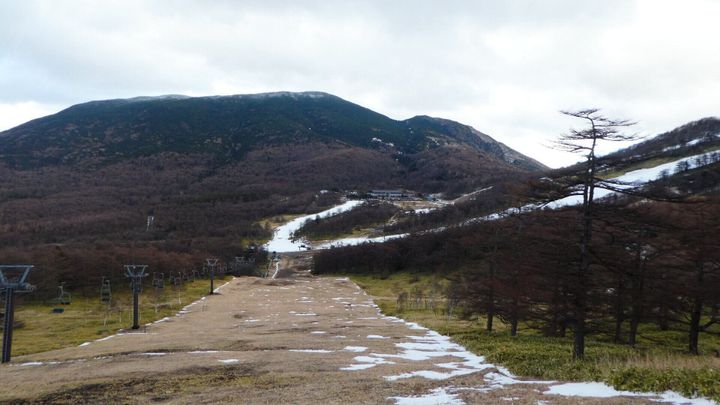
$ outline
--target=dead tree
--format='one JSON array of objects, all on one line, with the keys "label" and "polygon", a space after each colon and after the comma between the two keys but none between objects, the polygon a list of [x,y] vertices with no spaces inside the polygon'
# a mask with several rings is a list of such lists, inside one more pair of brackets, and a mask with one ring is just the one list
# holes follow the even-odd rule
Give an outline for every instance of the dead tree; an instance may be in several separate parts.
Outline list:
[{"label": "dead tree", "polygon": [[584,351],[586,330],[587,302],[589,286],[589,273],[591,266],[591,258],[590,249],[592,241],[592,232],[593,220],[595,215],[594,200],[595,189],[602,184],[602,179],[597,178],[598,160],[596,149],[599,142],[608,141],[629,141],[639,139],[635,135],[621,134],[620,129],[636,124],[627,120],[615,120],[607,118],[599,114],[596,108],[576,111],[562,111],[563,114],[586,121],[588,127],[580,130],[571,129],[569,133],[561,135],[554,143],[556,149],[569,152],[582,154],[585,158],[584,166],[579,185],[573,185],[572,191],[583,196],[581,211],[581,232],[579,244],[579,260],[575,279],[572,304],[572,324],[574,333],[573,352],[573,358],[581,360],[584,356]]}]

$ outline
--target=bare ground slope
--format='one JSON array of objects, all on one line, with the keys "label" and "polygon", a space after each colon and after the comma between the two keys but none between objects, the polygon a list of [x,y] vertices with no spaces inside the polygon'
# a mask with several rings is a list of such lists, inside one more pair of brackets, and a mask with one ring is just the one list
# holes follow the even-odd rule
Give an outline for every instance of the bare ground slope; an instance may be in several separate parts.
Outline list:
[{"label": "bare ground slope", "polygon": [[[299,256],[284,258],[278,279],[241,278],[232,280],[215,295],[202,300],[177,316],[132,333],[124,333],[77,347],[14,358],[12,363],[0,366],[0,402],[25,403],[309,403],[390,403],[389,397],[426,395],[436,388],[453,387],[451,392],[469,403],[504,403],[503,399],[517,403],[578,403],[581,399],[542,395],[545,384],[516,384],[493,388],[487,377],[495,368],[472,371],[459,364],[466,361],[451,348],[446,352],[424,352],[423,344],[442,338],[416,326],[380,315],[371,298],[347,279],[309,277],[307,257]],[[640,399],[616,398],[601,400],[584,399],[583,403],[631,403]]]}]

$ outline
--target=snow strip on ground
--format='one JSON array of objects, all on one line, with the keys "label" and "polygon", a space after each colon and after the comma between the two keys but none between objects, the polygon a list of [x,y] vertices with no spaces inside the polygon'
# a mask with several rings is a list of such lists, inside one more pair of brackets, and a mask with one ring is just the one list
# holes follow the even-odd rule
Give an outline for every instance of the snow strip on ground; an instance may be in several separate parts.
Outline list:
[{"label": "snow strip on ground", "polygon": [[[504,367],[486,362],[485,358],[469,351],[463,346],[451,341],[450,337],[442,335],[435,331],[424,328],[413,322],[408,322],[396,317],[382,315],[382,319],[395,323],[403,323],[411,330],[424,329],[426,334],[406,336],[409,341],[394,343],[400,352],[387,354],[377,353],[353,357],[355,363],[340,369],[347,371],[358,371],[386,364],[392,364],[395,360],[422,361],[438,359],[433,365],[439,369],[432,370],[418,370],[384,377],[388,382],[417,377],[435,380],[445,380],[458,376],[487,371],[483,376],[485,386],[475,387],[465,387],[461,389],[485,392],[496,389],[501,389],[508,385],[521,384],[534,384],[550,386],[543,394],[552,395],[594,397],[605,398],[622,396],[627,397],[642,397],[653,401],[677,404],[710,405],[715,403],[704,398],[686,398],[679,394],[671,391],[656,393],[618,391],[603,383],[595,382],[583,382],[559,384],[555,381],[536,381],[520,380]],[[387,398],[399,404],[427,404],[443,403],[460,404],[465,403],[455,394],[462,388],[443,387],[432,390],[428,395],[404,397],[393,397]],[[447,361],[448,358],[456,358],[458,361]]]},{"label": "snow strip on ground", "polygon": [[364,201],[352,200],[316,214],[307,215],[297,218],[282,225],[275,230],[272,240],[266,245],[266,250],[270,252],[295,252],[301,250],[301,245],[307,243],[302,240],[292,241],[292,234],[302,227],[304,223],[317,217],[322,218],[333,216],[352,209],[360,205]]}]

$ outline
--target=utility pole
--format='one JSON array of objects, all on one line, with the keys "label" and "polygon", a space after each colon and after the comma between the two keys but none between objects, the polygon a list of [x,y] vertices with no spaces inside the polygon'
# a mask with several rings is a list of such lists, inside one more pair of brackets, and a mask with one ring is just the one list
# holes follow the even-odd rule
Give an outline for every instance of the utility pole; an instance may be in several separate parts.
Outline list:
[{"label": "utility pole", "polygon": [[31,285],[26,281],[30,271],[34,266],[30,265],[0,265],[0,288],[4,289],[5,298],[4,328],[2,350],[2,363],[6,363],[10,361],[14,316],[14,294],[33,291],[35,287]]},{"label": "utility pole", "polygon": [[214,274],[215,268],[218,262],[218,258],[207,258],[206,261],[210,275],[210,295],[214,294]]},{"label": "utility pole", "polygon": [[132,329],[139,329],[139,294],[142,289],[142,278],[148,276],[145,272],[148,266],[146,265],[136,265],[124,265],[127,277],[131,279],[131,284],[133,295],[133,324]]}]

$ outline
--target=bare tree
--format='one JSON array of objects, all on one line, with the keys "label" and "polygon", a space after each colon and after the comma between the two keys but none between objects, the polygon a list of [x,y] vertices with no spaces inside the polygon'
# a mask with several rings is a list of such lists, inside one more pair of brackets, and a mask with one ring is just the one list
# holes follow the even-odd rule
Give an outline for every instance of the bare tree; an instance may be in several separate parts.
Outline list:
[{"label": "bare tree", "polygon": [[591,265],[590,249],[592,238],[592,229],[594,213],[594,196],[596,187],[602,186],[602,180],[596,176],[598,168],[598,158],[596,154],[596,149],[599,142],[608,141],[616,142],[621,141],[629,141],[638,139],[637,135],[621,133],[621,129],[634,125],[633,121],[609,119],[598,113],[599,109],[586,109],[577,111],[560,111],[565,115],[586,121],[588,127],[580,130],[571,129],[569,133],[561,135],[554,143],[556,149],[584,155],[586,159],[580,186],[583,198],[581,224],[581,236],[579,246],[579,263],[576,276],[575,289],[573,296],[572,324],[574,333],[573,358],[580,359],[584,358],[585,345],[587,301],[588,285],[588,275]]}]

